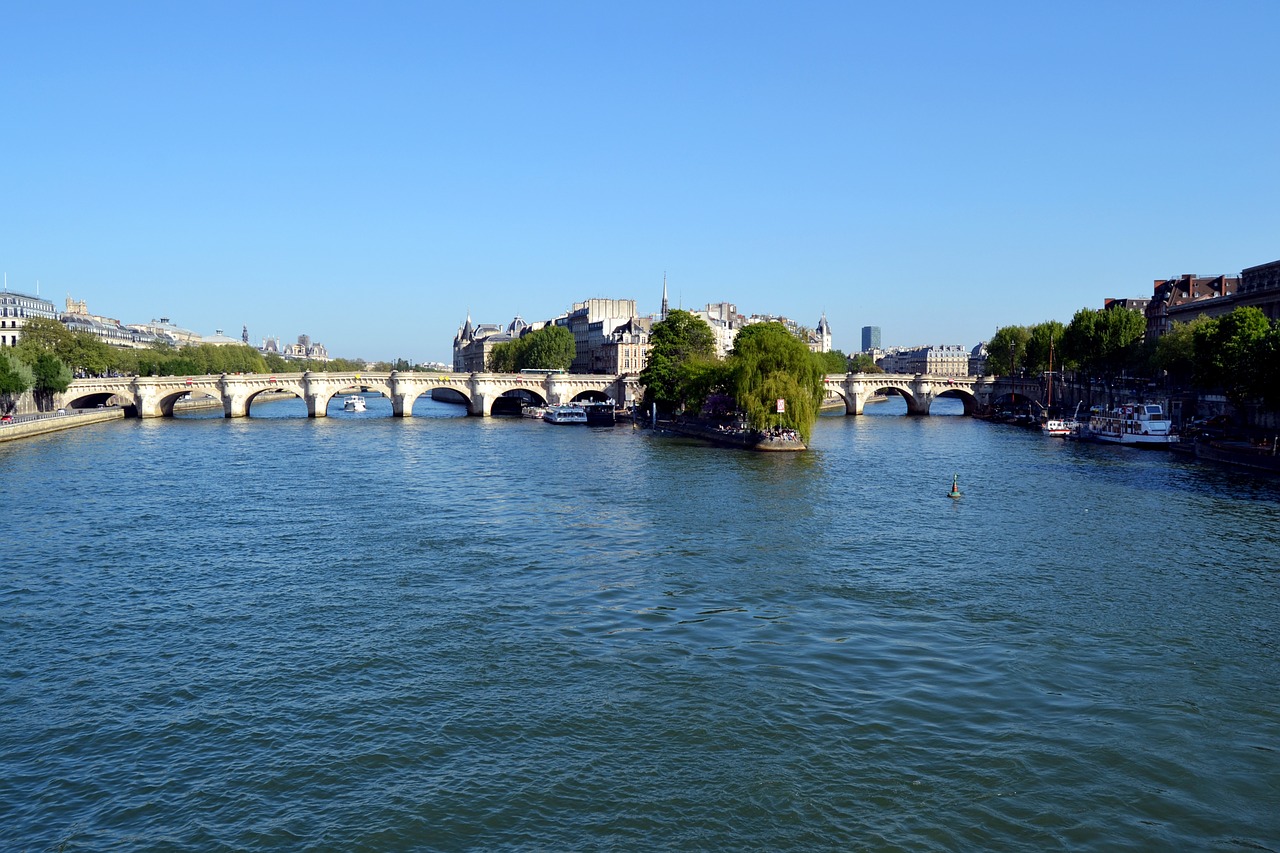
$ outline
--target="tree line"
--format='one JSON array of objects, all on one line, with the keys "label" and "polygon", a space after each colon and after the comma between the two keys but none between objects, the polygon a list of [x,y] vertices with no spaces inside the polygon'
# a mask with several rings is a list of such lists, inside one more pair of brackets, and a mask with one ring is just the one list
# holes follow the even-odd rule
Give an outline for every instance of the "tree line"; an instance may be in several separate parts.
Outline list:
[{"label": "tree line", "polygon": [[1031,326],[1006,326],[998,329],[987,344],[986,374],[1001,375],[1038,375],[1047,371],[1072,371],[1085,377],[1112,381],[1119,377],[1164,379],[1173,387],[1223,393],[1236,406],[1255,400],[1272,409],[1280,409],[1280,323],[1273,323],[1257,307],[1238,307],[1222,317],[1200,316],[1188,322],[1174,322],[1169,331],[1154,342],[1145,341],[1146,321],[1144,315],[1119,305],[1101,309],[1080,308],[1067,326],[1054,320]]},{"label": "tree line", "polygon": [[[313,369],[348,372],[370,369],[364,361],[338,358],[325,361],[287,360],[275,353],[264,353],[247,345],[221,345],[203,344],[178,347],[161,343],[142,349],[124,349],[112,347],[91,333],[71,330],[58,321],[44,318],[31,318],[23,325],[20,339],[14,347],[0,350],[0,394],[5,409],[12,409],[17,396],[31,390],[40,409],[49,409],[54,394],[64,392],[76,376],[138,375],[143,376],[211,375],[227,373],[287,373]],[[406,360],[380,362],[371,366],[374,371],[406,370],[414,369]]]}]

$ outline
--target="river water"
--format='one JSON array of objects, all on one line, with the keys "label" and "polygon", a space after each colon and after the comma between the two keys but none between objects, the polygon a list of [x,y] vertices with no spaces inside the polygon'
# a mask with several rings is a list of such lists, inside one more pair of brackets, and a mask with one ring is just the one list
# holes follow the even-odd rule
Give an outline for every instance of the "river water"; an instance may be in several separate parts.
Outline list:
[{"label": "river water", "polygon": [[[22,850],[1280,850],[1280,483],[1151,452],[1069,443],[964,418],[942,400],[931,418],[905,418],[900,402],[869,406],[867,416],[819,420],[808,454],[744,454],[634,431],[458,417],[459,408],[420,399],[413,420],[394,419],[380,397],[364,412],[308,421],[300,401],[260,404],[253,417],[123,421],[0,446],[5,558],[0,568],[0,848]],[[963,499],[946,497],[957,473]]]}]

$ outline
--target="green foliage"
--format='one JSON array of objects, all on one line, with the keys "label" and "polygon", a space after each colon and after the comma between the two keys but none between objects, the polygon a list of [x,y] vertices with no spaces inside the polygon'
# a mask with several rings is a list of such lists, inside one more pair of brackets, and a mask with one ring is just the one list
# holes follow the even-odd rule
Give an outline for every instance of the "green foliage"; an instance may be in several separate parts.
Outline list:
[{"label": "green foliage", "polygon": [[872,374],[885,372],[882,368],[876,364],[873,357],[866,353],[860,353],[849,358],[849,364],[848,371],[854,373],[863,373]]},{"label": "green foliage", "polygon": [[1031,373],[1037,374],[1052,370],[1061,370],[1063,360],[1061,343],[1065,328],[1061,322],[1051,320],[1032,326],[1029,330],[1029,335],[1024,352],[1023,366]]},{"label": "green foliage", "polygon": [[40,353],[32,367],[34,381],[33,388],[36,392],[47,395],[63,392],[68,388],[73,378],[71,370],[56,356],[50,353]]},{"label": "green foliage", "polygon": [[1026,365],[1026,350],[1030,337],[1030,331],[1024,326],[1006,326],[998,329],[987,344],[986,374],[991,375],[1009,376]]},{"label": "green foliage", "polygon": [[1272,407],[1280,405],[1280,398],[1276,394],[1277,367],[1275,361],[1279,333],[1262,311],[1254,307],[1237,307],[1228,315],[1203,321],[1195,326],[1192,335],[1197,382],[1202,388],[1221,389],[1234,404],[1239,405],[1251,399],[1262,400]]},{"label": "green foliage", "polygon": [[1199,382],[1203,371],[1199,370],[1195,342],[1197,330],[1215,322],[1205,315],[1201,315],[1195,319],[1187,323],[1174,322],[1168,332],[1161,336],[1156,344],[1153,360],[1155,368],[1166,372],[1170,380],[1176,384],[1184,386]]},{"label": "green foliage", "polygon": [[1106,377],[1113,377],[1125,372],[1141,372],[1146,321],[1144,315],[1128,308],[1113,307],[1101,310],[1079,309],[1063,334],[1063,348],[1066,363],[1080,368],[1090,374],[1100,374]]},{"label": "green foliage", "polygon": [[73,344],[72,332],[59,321],[45,318],[30,318],[23,324],[21,336],[14,350],[28,365],[32,365],[40,353],[49,353],[62,357],[69,355]]},{"label": "green foliage", "polygon": [[686,311],[674,310],[669,312],[667,319],[654,324],[650,336],[650,348],[645,369],[639,374],[639,380],[645,387],[645,404],[656,403],[665,411],[676,411],[696,401],[705,400],[705,388],[711,376],[715,347],[714,333],[704,320]]},{"label": "green foliage", "polygon": [[[812,426],[818,416],[823,395],[823,372],[819,361],[813,358],[807,347],[780,323],[757,323],[740,330],[728,360],[728,378],[730,391],[751,427],[762,430],[776,427],[795,429],[804,441],[808,441]],[[779,398],[785,400],[785,412],[778,413],[775,404]]]},{"label": "green foliage", "polygon": [[32,388],[34,384],[34,377],[32,368],[21,359],[11,350],[0,350],[0,394],[9,397],[19,395]]},{"label": "green foliage", "polygon": [[821,371],[825,374],[843,374],[848,372],[848,368],[849,358],[841,351],[837,349],[827,352],[813,354],[819,363]]},{"label": "green foliage", "polygon": [[485,369],[491,372],[511,373],[526,369],[561,370],[567,371],[572,364],[577,349],[572,332],[561,326],[549,326],[510,341],[497,344],[490,353]]}]

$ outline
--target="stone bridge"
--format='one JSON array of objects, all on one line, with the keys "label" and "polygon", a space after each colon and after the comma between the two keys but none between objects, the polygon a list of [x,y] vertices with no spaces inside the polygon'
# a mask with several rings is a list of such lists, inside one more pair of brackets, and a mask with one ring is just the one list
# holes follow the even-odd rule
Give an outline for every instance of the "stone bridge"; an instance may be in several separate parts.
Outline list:
[{"label": "stone bridge", "polygon": [[957,397],[962,401],[965,415],[971,415],[989,408],[993,398],[995,381],[992,377],[927,375],[923,374],[857,374],[832,374],[824,377],[824,386],[827,392],[839,395],[844,401],[846,414],[861,415],[868,400],[879,395],[896,394],[905,398],[908,415],[926,416],[934,400],[940,397]]},{"label": "stone bridge", "polygon": [[128,415],[145,418],[172,416],[175,404],[186,395],[214,397],[220,401],[226,418],[248,417],[253,401],[263,394],[285,394],[305,400],[309,417],[326,417],[329,403],[336,396],[361,392],[377,392],[390,399],[395,417],[411,417],[416,398],[438,389],[449,389],[464,398],[470,415],[490,416],[494,401],[508,392],[524,390],[543,404],[554,405],[590,398],[601,399],[610,397],[622,403],[638,399],[640,386],[634,374],[623,376],[584,374],[467,374],[398,372],[384,373],[360,372],[337,373],[225,374],[221,375],[154,377],[119,377],[76,379],[65,392],[55,396],[55,406],[81,408],[115,403],[123,407]]}]

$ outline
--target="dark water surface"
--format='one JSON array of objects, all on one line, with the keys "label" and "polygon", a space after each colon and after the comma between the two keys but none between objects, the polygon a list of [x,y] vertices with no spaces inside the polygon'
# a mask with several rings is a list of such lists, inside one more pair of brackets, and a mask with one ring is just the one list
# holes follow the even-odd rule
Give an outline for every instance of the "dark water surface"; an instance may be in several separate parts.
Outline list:
[{"label": "dark water surface", "polygon": [[[1280,850],[1280,483],[1123,448],[1077,445],[956,417],[905,418],[889,403],[860,418],[823,418],[807,455],[744,454],[634,432],[453,416],[455,408],[422,400],[414,420],[393,420],[381,398],[365,414],[306,420],[299,401],[260,405],[252,418],[118,422],[0,446],[5,545],[0,587],[0,848],[22,850],[979,850]],[[945,497],[957,472],[964,498]]]}]

